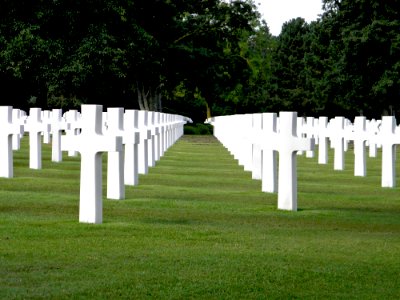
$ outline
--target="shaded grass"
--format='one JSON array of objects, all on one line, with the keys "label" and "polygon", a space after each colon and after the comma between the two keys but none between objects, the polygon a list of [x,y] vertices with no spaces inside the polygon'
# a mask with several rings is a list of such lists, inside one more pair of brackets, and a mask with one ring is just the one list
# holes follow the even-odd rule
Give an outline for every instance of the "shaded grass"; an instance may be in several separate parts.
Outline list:
[{"label": "shaded grass", "polygon": [[15,152],[15,179],[0,179],[0,299],[33,298],[128,298],[140,299],[151,298],[184,299],[191,298],[214,299],[314,298],[396,299],[400,298],[400,216],[399,189],[380,189],[380,158],[368,159],[368,176],[364,178],[353,177],[352,153],[346,153],[346,171],[333,171],[332,156],[328,165],[318,165],[315,158],[298,157],[299,212],[276,211],[276,195],[260,193],[262,183],[253,180],[212,137],[183,137],[175,144],[146,176],[141,176],[139,187],[126,187],[126,200],[118,201],[103,200],[103,225],[78,224],[79,180],[79,158],[70,158],[65,155],[63,163],[51,163],[50,145],[43,145],[43,170],[29,170],[27,137],[22,140],[22,150]]}]

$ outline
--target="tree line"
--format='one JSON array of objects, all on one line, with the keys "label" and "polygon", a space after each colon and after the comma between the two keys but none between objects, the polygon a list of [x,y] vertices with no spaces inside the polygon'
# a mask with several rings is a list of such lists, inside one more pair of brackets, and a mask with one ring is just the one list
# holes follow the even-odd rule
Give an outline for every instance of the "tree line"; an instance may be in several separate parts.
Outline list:
[{"label": "tree line", "polygon": [[113,106],[161,111],[186,115],[201,123],[209,115],[294,110],[305,116],[342,115],[349,117],[362,114],[372,118],[387,114],[395,114],[399,111],[400,81],[400,0],[323,0],[323,13],[318,20],[307,24],[303,18],[293,19],[284,24],[279,36],[272,36],[252,0],[206,0],[73,0],[0,0],[0,67],[1,103],[23,108],[38,106],[45,108],[74,108],[83,103],[94,103]]}]

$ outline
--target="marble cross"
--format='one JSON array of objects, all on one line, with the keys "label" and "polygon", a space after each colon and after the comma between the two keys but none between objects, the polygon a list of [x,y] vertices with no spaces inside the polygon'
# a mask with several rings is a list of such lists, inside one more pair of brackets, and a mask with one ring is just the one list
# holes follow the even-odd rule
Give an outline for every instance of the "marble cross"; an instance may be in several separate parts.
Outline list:
[{"label": "marble cross", "polygon": [[279,152],[279,164],[278,187],[278,209],[296,211],[297,209],[297,162],[296,151],[309,151],[314,149],[314,139],[303,138],[297,137],[296,123],[297,119],[297,112],[280,112],[279,117],[279,131],[278,138],[274,146],[275,150]]},{"label": "marble cross", "polygon": [[13,178],[13,162],[12,139],[12,135],[21,135],[23,132],[23,126],[17,122],[13,123],[12,116],[13,110],[11,106],[0,106],[0,177],[9,178]]},{"label": "marble cross", "polygon": [[82,115],[81,120],[82,131],[80,135],[62,136],[62,147],[63,151],[78,151],[81,156],[80,196],[79,221],[83,223],[102,223],[102,153],[109,152],[122,151],[122,138],[113,136],[104,136],[102,133],[102,105],[82,105],[81,110]]},{"label": "marble cross", "polygon": [[41,133],[46,133],[50,132],[51,128],[50,124],[43,123],[41,119],[41,108],[30,108],[29,116],[25,125],[24,130],[29,133],[29,145],[30,149],[29,164],[30,169],[42,169],[41,137]]}]

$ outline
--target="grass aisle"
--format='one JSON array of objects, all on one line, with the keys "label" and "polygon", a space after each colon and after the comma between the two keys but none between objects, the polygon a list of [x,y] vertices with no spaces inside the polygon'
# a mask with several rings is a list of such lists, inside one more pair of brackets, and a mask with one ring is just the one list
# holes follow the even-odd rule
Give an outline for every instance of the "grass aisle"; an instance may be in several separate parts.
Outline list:
[{"label": "grass aisle", "polygon": [[352,153],[347,152],[345,172],[333,171],[331,156],[329,165],[321,166],[316,163],[317,159],[298,158],[299,211],[295,213],[276,211],[276,194],[261,194],[261,182],[251,180],[250,174],[243,171],[222,146],[211,137],[185,137],[174,145],[146,176],[141,176],[139,187],[127,187],[125,200],[119,201],[103,200],[103,225],[78,224],[79,170],[79,159],[65,156],[61,164],[50,162],[51,154],[49,145],[43,145],[43,170],[29,170],[28,165],[28,138],[22,139],[22,149],[14,153],[15,166],[13,179],[0,179],[0,299],[56,298],[131,299],[185,299],[192,298],[213,299],[314,298],[400,299],[400,189],[380,189],[380,158],[368,159],[368,174],[366,178],[353,177]]}]

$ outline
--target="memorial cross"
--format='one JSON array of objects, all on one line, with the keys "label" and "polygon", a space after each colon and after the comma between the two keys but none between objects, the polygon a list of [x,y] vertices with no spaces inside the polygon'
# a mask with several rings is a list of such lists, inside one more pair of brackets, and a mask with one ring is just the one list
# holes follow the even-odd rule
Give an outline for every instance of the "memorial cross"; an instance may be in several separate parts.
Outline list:
[{"label": "memorial cross", "polygon": [[324,116],[320,116],[322,117],[319,117],[318,132],[318,137],[319,141],[318,148],[318,163],[321,164],[327,164],[328,162],[328,145],[329,141],[328,122],[328,118]]},{"label": "memorial cross", "polygon": [[[124,169],[124,155],[123,151],[108,151],[107,170],[107,198],[116,200],[125,199]],[[104,135],[111,137],[121,137],[123,143],[124,131],[124,109],[119,107],[113,108],[107,108],[107,130]]]},{"label": "memorial cross", "polygon": [[279,117],[279,130],[278,139],[275,145],[275,150],[279,152],[279,164],[278,187],[278,209],[297,211],[297,162],[296,151],[309,151],[314,149],[314,139],[303,138],[297,137],[296,123],[297,117],[297,112],[280,112]]},{"label": "memorial cross", "polygon": [[379,131],[379,128],[380,122],[374,119],[367,121],[367,126],[366,124],[367,131],[370,137],[371,137],[368,143],[369,151],[369,157],[377,157],[377,142],[376,138]]},{"label": "memorial cross", "polygon": [[252,130],[248,133],[253,135],[252,138],[253,139],[252,146],[252,179],[262,180],[262,148],[260,144],[260,140],[265,139],[265,135],[262,135],[263,125],[262,120],[263,122],[263,116],[260,112],[256,114],[252,114]]},{"label": "memorial cross", "polygon": [[396,144],[400,144],[400,136],[395,133],[396,129],[396,120],[394,116],[383,116],[380,130],[378,138],[382,146],[382,162],[381,187],[389,187],[391,188],[396,186],[396,169],[395,165],[396,159]]},{"label": "memorial cross", "polygon": [[262,147],[262,192],[274,193],[278,191],[277,168],[277,153],[272,146],[275,142],[278,137],[277,130],[277,113],[262,113],[263,135],[263,139],[265,143]]},{"label": "memorial cross", "polygon": [[43,132],[45,133],[50,132],[51,128],[50,124],[42,122],[41,117],[41,108],[30,108],[29,116],[25,125],[24,130],[29,133],[29,145],[30,147],[29,166],[32,169],[41,169],[42,165],[41,140],[41,133]]},{"label": "memorial cross", "polygon": [[138,118],[138,127],[140,134],[139,152],[138,161],[138,165],[139,169],[138,170],[139,174],[148,174],[148,140],[151,139],[151,130],[148,126],[148,111],[145,111],[141,110],[137,113],[139,113]]},{"label": "memorial cross", "polygon": [[22,133],[18,134],[13,134],[12,137],[12,150],[20,150],[20,141],[23,136],[23,126],[25,122],[25,120],[26,114],[24,117],[24,114],[25,112],[19,109],[12,109],[12,122],[13,124],[17,124],[20,126],[22,126]]},{"label": "memorial cross", "polygon": [[[42,120],[43,124],[50,125],[51,125],[52,121],[51,115],[51,111],[49,110],[44,110],[41,112],[42,116]],[[51,132],[49,131],[44,131],[43,133],[42,131],[43,139],[43,143],[48,144],[50,143],[50,136]]]},{"label": "memorial cross", "polygon": [[154,118],[155,136],[154,134],[155,140],[155,161],[156,161],[160,160],[161,154],[161,127],[162,127],[160,123],[161,114],[158,112],[154,112]]},{"label": "memorial cross", "polygon": [[330,129],[331,137],[332,144],[334,149],[334,170],[344,170],[344,142],[345,136],[344,121],[344,117],[338,117],[340,116],[333,118],[333,123]]},{"label": "memorial cross", "polygon": [[352,138],[354,145],[354,176],[366,176],[366,143],[370,138],[369,134],[366,129],[366,118],[363,116],[357,116],[354,121],[353,134]]},{"label": "memorial cross", "polygon": [[155,138],[156,134],[155,119],[155,112],[151,111],[149,111],[148,114],[148,126],[151,131],[151,137],[148,141],[148,167],[154,167],[155,165]]},{"label": "memorial cross", "polygon": [[[297,123],[297,136],[300,137],[304,138],[305,136],[304,132],[303,132],[305,120],[303,117],[297,117],[296,121]],[[299,156],[304,154],[303,151],[297,151],[297,155],[299,155]]]},{"label": "memorial cross", "polygon": [[52,145],[52,161],[55,162],[60,162],[62,161],[61,140],[62,131],[67,129],[67,124],[63,118],[62,115],[62,110],[60,109],[52,109],[51,123]]},{"label": "memorial cross", "polygon": [[266,141],[263,145],[263,151],[266,149],[271,149],[277,151],[279,154],[278,189],[278,209],[296,211],[297,207],[297,151],[309,151],[314,149],[314,139],[297,137],[297,131],[296,127],[297,123],[297,112],[280,112],[279,117],[279,133],[275,134],[276,138],[272,139],[273,143]]},{"label": "memorial cross", "polygon": [[0,177],[9,178],[13,178],[13,162],[12,139],[12,135],[21,135],[23,132],[23,126],[17,122],[13,123],[13,110],[11,106],[0,106]]},{"label": "memorial cross", "polygon": [[[72,137],[78,135],[80,132],[80,128],[81,126],[79,121],[80,115],[79,117],[79,112],[76,110],[70,110],[65,113],[65,117],[67,124],[68,122],[68,127],[66,131],[66,136]],[[78,152],[73,150],[69,150],[68,152],[68,156],[70,157],[74,157],[78,155]]]},{"label": "memorial cross", "polygon": [[102,134],[102,105],[82,105],[81,110],[82,114],[81,121],[82,130],[80,135],[74,136],[62,136],[62,147],[63,151],[68,151],[72,150],[80,152],[81,158],[80,195],[79,221],[83,223],[102,223],[102,152],[122,151],[122,138],[106,136]]},{"label": "memorial cross", "polygon": [[125,145],[124,170],[124,174],[125,184],[132,186],[138,185],[139,181],[138,170],[138,147],[140,140],[140,135],[138,127],[138,110],[126,110],[124,117],[124,131],[123,142]]},{"label": "memorial cross", "polygon": [[[305,133],[305,137],[310,138],[314,138],[315,141],[316,139],[316,134],[314,126],[316,122],[313,121],[315,121],[313,117],[307,117],[303,132]],[[306,152],[306,157],[309,158],[314,158],[315,154],[314,150],[310,150]]]}]

